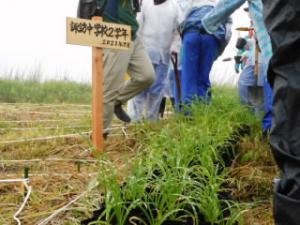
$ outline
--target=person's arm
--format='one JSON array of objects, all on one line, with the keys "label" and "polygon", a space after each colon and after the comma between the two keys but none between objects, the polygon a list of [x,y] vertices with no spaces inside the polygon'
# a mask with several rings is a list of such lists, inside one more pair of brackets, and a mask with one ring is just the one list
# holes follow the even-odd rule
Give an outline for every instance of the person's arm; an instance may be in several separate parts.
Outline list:
[{"label": "person's arm", "polygon": [[[174,0],[171,0],[174,7],[174,12],[176,16],[174,17],[176,18],[174,22],[173,33],[171,48],[171,50],[170,52],[176,48],[174,43],[177,43],[178,40],[180,41],[179,31],[178,29],[181,23],[183,22],[184,18],[184,14],[182,8],[179,6],[178,1]],[[178,37],[179,39],[177,40]]]},{"label": "person's arm", "polygon": [[202,25],[206,32],[210,34],[214,33],[222,23],[226,22],[226,21],[232,13],[246,2],[246,0],[220,0],[216,5],[213,10],[208,13],[202,20]]},{"label": "person's arm", "polygon": [[177,26],[183,22],[184,18],[184,13],[182,9],[179,5],[178,2],[177,2],[174,0],[172,0],[173,5],[174,5],[177,17],[176,22],[177,22]]}]

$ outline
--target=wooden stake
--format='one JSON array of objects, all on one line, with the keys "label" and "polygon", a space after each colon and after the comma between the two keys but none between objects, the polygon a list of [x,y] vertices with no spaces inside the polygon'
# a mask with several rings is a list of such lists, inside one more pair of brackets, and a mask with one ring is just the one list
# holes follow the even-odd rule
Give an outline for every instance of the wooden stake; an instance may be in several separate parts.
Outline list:
[{"label": "wooden stake", "polygon": [[[92,138],[94,146],[96,150],[101,152],[102,153],[104,149],[103,128],[103,52],[102,48],[94,47],[92,49],[92,106]],[[102,17],[93,17],[92,20],[102,21]]]},{"label": "wooden stake", "polygon": [[260,50],[259,47],[258,42],[255,38],[255,66],[254,73],[257,78],[259,74],[259,68],[260,70],[259,65],[259,54]]},{"label": "wooden stake", "polygon": [[[25,167],[24,170],[24,179],[28,179],[29,177],[29,167]],[[24,185],[23,183],[22,187],[23,191],[23,195],[26,196],[27,194],[27,190],[25,186]]]}]

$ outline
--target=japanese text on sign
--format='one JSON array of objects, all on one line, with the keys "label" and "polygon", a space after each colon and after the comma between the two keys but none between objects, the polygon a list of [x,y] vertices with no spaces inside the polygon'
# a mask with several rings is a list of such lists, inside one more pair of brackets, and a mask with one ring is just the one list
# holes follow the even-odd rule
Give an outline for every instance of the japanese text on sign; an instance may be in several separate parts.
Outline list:
[{"label": "japanese text on sign", "polygon": [[67,18],[67,43],[71,44],[86,45],[96,47],[110,48],[119,49],[129,49],[131,41],[131,30],[130,26],[116,24],[82,19]]}]

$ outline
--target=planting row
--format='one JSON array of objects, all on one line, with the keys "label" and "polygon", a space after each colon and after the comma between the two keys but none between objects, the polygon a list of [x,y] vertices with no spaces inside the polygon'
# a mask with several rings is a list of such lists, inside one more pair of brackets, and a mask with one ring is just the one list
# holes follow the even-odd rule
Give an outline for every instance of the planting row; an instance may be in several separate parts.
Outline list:
[{"label": "planting row", "polygon": [[99,204],[99,208],[95,210],[90,219],[83,220],[81,224],[100,224],[123,225],[127,224],[154,225],[188,225],[192,224],[207,225],[217,224],[228,225],[238,224],[242,210],[231,195],[227,185],[228,181],[228,169],[235,156],[240,138],[250,133],[250,127],[257,122],[249,113],[247,109],[240,106],[232,92],[225,90],[214,97],[212,103],[208,105],[201,103],[191,106],[192,116],[188,118],[181,115],[177,115],[167,121],[154,124],[143,124],[137,127],[138,131],[136,137],[142,147],[135,159],[130,176],[120,177],[114,165],[103,159],[98,178],[99,183],[103,190],[103,199]]}]

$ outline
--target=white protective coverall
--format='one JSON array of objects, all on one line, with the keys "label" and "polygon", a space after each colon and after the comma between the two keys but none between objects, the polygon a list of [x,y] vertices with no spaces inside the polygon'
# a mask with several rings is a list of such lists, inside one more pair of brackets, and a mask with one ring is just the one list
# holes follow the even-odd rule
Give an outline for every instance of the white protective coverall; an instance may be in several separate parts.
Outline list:
[{"label": "white protective coverall", "polygon": [[138,19],[140,27],[138,34],[151,59],[156,75],[155,82],[147,89],[129,101],[128,108],[128,112],[133,122],[134,121],[139,121],[143,119],[150,120],[158,120],[158,113],[160,104],[163,97],[166,82],[168,67],[170,59],[170,48],[177,31],[177,27],[183,19],[183,14],[178,5],[176,0],[168,0],[158,5],[154,5],[154,0],[143,0],[140,14],[138,14]]}]

